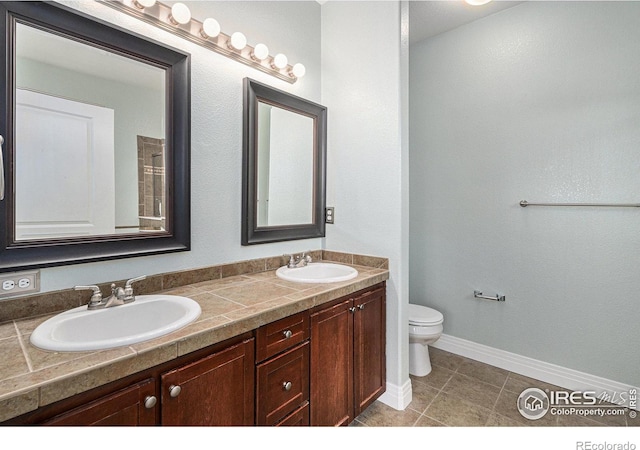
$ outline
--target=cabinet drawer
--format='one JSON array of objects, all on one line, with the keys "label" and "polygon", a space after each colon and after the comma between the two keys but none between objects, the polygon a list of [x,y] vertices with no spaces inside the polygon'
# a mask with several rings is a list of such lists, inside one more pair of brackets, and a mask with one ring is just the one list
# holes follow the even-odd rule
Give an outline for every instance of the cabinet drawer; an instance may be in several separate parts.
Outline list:
[{"label": "cabinet drawer", "polygon": [[258,425],[273,425],[308,401],[309,397],[309,342],[305,341],[304,343],[257,366],[256,421]]},{"label": "cabinet drawer", "polygon": [[256,333],[256,359],[258,362],[263,361],[271,357],[308,339],[309,335],[309,312],[305,311],[282,319],[259,328]]},{"label": "cabinet drawer", "polygon": [[277,427],[284,426],[309,426],[310,422],[310,411],[309,402],[305,402],[305,404],[283,419],[283,420],[276,424]]}]

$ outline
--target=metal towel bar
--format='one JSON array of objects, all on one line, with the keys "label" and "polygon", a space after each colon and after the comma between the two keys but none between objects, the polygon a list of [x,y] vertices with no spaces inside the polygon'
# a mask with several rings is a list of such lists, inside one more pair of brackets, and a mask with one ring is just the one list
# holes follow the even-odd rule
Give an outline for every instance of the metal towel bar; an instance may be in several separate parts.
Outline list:
[{"label": "metal towel bar", "polygon": [[475,290],[474,291],[474,297],[477,298],[491,300],[501,302],[505,302],[507,298],[503,295],[496,294],[498,295],[492,297],[490,296],[485,296],[481,291]]},{"label": "metal towel bar", "polygon": [[640,207],[640,204],[634,203],[613,203],[609,204],[603,203],[531,203],[525,200],[523,200],[519,203],[521,207],[534,206],[556,206],[579,207]]}]

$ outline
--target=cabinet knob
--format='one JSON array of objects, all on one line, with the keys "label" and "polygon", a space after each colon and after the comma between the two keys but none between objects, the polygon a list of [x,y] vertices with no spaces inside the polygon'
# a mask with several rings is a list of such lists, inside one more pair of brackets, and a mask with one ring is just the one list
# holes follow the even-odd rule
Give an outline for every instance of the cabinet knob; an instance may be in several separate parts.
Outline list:
[{"label": "cabinet knob", "polygon": [[144,404],[145,408],[150,409],[154,407],[157,403],[157,398],[154,396],[147,396],[144,401]]},{"label": "cabinet knob", "polygon": [[293,334],[291,330],[286,330],[282,332],[284,333],[283,334],[285,339],[291,338],[291,337]]},{"label": "cabinet knob", "polygon": [[292,383],[289,381],[285,382],[284,382],[282,386],[285,391],[290,391],[292,387]]},{"label": "cabinet knob", "polygon": [[169,388],[169,393],[172,398],[174,398],[178,396],[181,392],[181,387],[177,385],[171,385]]},{"label": "cabinet knob", "polygon": [[365,308],[365,304],[361,304],[357,307],[361,310],[363,310]]},{"label": "cabinet knob", "polygon": [[354,313],[355,313],[356,309],[355,307],[350,307],[349,310],[349,312]]}]

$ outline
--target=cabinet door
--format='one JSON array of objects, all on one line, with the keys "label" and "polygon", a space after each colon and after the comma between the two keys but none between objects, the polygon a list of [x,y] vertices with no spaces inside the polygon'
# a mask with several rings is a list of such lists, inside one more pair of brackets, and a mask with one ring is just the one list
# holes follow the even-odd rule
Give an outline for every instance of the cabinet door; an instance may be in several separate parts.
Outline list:
[{"label": "cabinet door", "polygon": [[354,316],[354,377],[355,413],[356,417],[386,390],[386,364],[385,351],[386,341],[385,337],[386,319],[385,289],[378,289],[366,293],[354,299],[355,312]]},{"label": "cabinet door", "polygon": [[111,394],[53,418],[42,424],[47,425],[86,426],[90,425],[101,426],[131,426],[154,425],[156,420],[156,409],[155,404],[150,408],[145,408],[145,400],[155,395],[155,379],[148,379]]},{"label": "cabinet door", "polygon": [[227,348],[195,362],[186,365],[161,375],[161,395],[162,403],[161,416],[162,424],[184,426],[190,425],[199,426],[217,425],[221,426],[254,425],[254,342],[253,338]]},{"label": "cabinet door", "polygon": [[311,314],[311,373],[310,380],[311,398],[310,402],[311,410],[311,425],[331,426],[346,425],[353,420],[353,321],[352,301],[349,299],[330,307]]}]

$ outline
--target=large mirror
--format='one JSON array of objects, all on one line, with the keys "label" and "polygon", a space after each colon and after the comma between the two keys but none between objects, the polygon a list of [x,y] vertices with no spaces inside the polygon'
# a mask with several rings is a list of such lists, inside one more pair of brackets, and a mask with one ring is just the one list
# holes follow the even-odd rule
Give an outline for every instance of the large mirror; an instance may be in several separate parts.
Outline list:
[{"label": "large mirror", "polygon": [[245,245],[324,236],[325,229],[324,224],[326,161],[326,111],[325,107],[249,79],[244,79],[244,138],[242,244]]},{"label": "large mirror", "polygon": [[185,250],[189,248],[189,55],[115,28],[62,6],[45,2],[2,2],[5,71],[3,80],[2,111],[4,198],[0,203],[3,224],[0,271],[5,271]]}]

